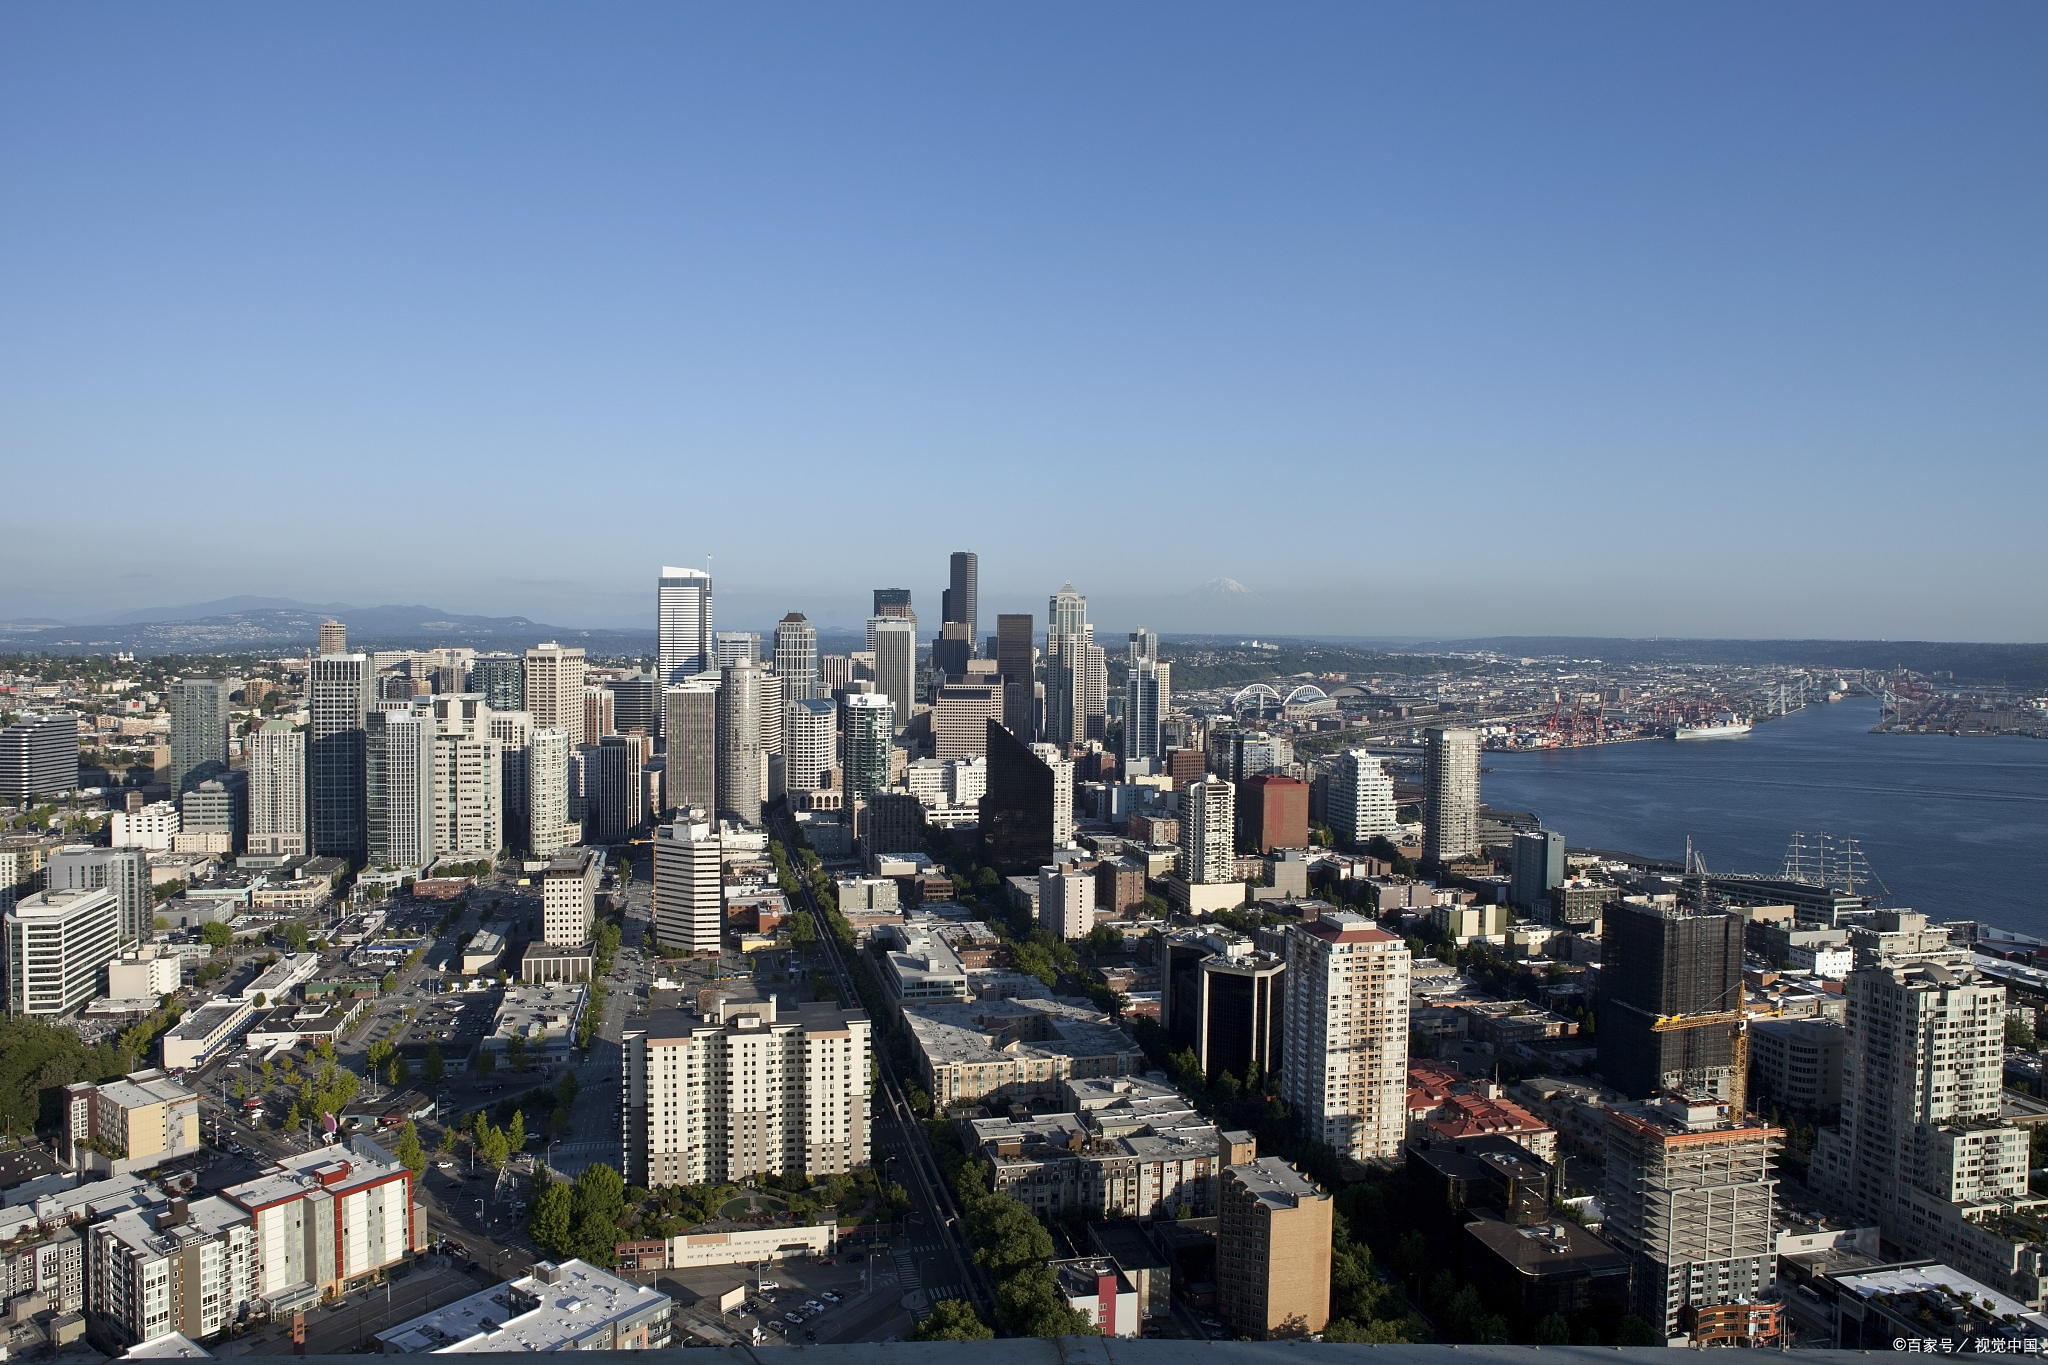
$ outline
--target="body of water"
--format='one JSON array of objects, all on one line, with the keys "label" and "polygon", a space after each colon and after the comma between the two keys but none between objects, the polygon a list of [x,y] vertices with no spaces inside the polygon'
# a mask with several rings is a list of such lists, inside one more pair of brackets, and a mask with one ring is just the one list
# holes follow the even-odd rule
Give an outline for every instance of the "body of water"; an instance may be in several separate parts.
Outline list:
[{"label": "body of water", "polygon": [[1978,918],[2024,934],[2048,935],[2048,742],[2026,739],[1872,734],[1878,703],[1861,697],[1767,721],[1742,739],[1693,742],[1649,741],[1528,753],[1484,753],[1481,798],[1493,808],[1534,811],[1572,847],[1592,847],[1681,861],[1689,834],[1712,871],[1776,874],[1794,830],[1856,837],[1895,906],[1910,907],[1937,919]]}]

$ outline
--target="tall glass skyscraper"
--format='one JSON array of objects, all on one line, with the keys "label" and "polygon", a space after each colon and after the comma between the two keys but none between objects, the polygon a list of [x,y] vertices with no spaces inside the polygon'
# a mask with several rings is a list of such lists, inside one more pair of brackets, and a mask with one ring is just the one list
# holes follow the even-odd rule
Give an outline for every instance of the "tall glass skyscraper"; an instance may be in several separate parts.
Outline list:
[{"label": "tall glass skyscraper", "polygon": [[783,682],[785,701],[809,700],[817,695],[818,652],[816,630],[801,612],[790,612],[778,623],[774,636],[774,667]]},{"label": "tall glass skyscraper", "polygon": [[324,655],[312,661],[308,687],[310,718],[307,747],[308,817],[313,854],[358,859],[367,852],[367,823],[365,807],[365,718],[373,703],[374,673],[366,654]]},{"label": "tall glass skyscraper", "polygon": [[658,675],[664,686],[677,684],[713,666],[713,583],[709,572],[686,568],[665,566],[661,571],[658,588]]},{"label": "tall glass skyscraper", "polygon": [[476,655],[470,666],[467,690],[482,694],[492,711],[517,711],[525,708],[524,665],[521,656],[506,653]]},{"label": "tall glass skyscraper", "polygon": [[950,556],[949,586],[942,596],[942,623],[960,623],[966,626],[966,638],[971,642],[976,639],[978,616],[978,556],[975,552],[957,551]]},{"label": "tall glass skyscraper", "polygon": [[171,684],[168,690],[168,708],[170,713],[171,785],[174,793],[184,793],[228,767],[227,709],[226,687],[220,680],[208,678],[186,678]]},{"label": "tall glass skyscraper", "polygon": [[894,730],[894,709],[888,696],[879,693],[849,695],[846,699],[845,761],[846,789],[849,796],[863,796],[888,787],[890,783],[891,747]]}]

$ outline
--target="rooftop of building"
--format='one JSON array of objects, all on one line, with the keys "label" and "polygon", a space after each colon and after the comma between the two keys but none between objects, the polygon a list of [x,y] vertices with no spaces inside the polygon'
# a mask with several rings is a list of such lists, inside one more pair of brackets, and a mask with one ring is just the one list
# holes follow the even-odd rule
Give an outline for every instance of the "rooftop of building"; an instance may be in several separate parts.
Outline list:
[{"label": "rooftop of building", "polygon": [[1482,1219],[1466,1224],[1466,1233],[1521,1273],[1535,1277],[1558,1275],[1581,1275],[1611,1271],[1626,1274],[1629,1257],[1578,1224],[1564,1219],[1522,1227],[1493,1219]]},{"label": "rooftop of building", "polygon": [[223,1195],[251,1211],[296,1199],[315,1189],[325,1189],[337,1197],[405,1173],[405,1168],[380,1156],[381,1150],[361,1137],[348,1146],[327,1145],[281,1158],[273,1168],[250,1181],[222,1189]]},{"label": "rooftop of building", "polygon": [[1376,922],[1368,917],[1354,912],[1330,910],[1323,913],[1312,921],[1305,921],[1299,926],[1302,931],[1327,942],[1347,944],[1401,942],[1399,937],[1378,928]]},{"label": "rooftop of building", "polygon": [[1548,1125],[1525,1109],[1509,1100],[1474,1094],[1455,1094],[1446,1097],[1442,1105],[1442,1112],[1427,1124],[1433,1133],[1454,1140],[1492,1133],[1519,1132],[1534,1134],[1548,1131]]},{"label": "rooftop of building", "polygon": [[1115,1292],[1120,1294],[1135,1292],[1114,1258],[1107,1256],[1090,1256],[1055,1260],[1048,1263],[1055,1273],[1062,1295],[1070,1299],[1095,1296],[1099,1291],[1100,1279],[1107,1277],[1115,1281]]},{"label": "rooftop of building", "polygon": [[906,1002],[903,1014],[921,1052],[934,1065],[988,1061],[992,1052],[1080,1057],[1129,1056],[1142,1060],[1143,1053],[1129,1036],[1086,1000],[1062,998],[1023,998],[958,1002]]},{"label": "rooftop of building", "polygon": [[565,1038],[581,1014],[589,988],[583,983],[552,982],[525,986],[507,986],[496,1013],[491,1038],[502,1041],[517,1036],[532,1041],[544,1035],[557,1039]]},{"label": "rooftop of building", "polygon": [[1118,1219],[1087,1224],[1090,1238],[1125,1270],[1150,1269],[1165,1269],[1169,1264],[1168,1259],[1154,1248],[1141,1225],[1134,1220]]},{"label": "rooftop of building", "polygon": [[158,1104],[196,1100],[196,1094],[157,1069],[130,1073],[121,1080],[102,1083],[96,1088],[99,1096],[125,1109],[136,1109]]},{"label": "rooftop of building", "polygon": [[111,905],[115,902],[114,890],[104,887],[84,889],[63,889],[39,892],[18,901],[6,911],[9,917],[19,919],[59,919],[103,903]]},{"label": "rooftop of building", "polygon": [[1305,1203],[1327,1198],[1313,1182],[1284,1160],[1276,1157],[1263,1157],[1227,1168],[1228,1174],[1255,1199],[1272,1209],[1293,1209]]},{"label": "rooftop of building", "polygon": [[1512,1179],[1527,1182],[1546,1182],[1553,1168],[1511,1137],[1502,1134],[1484,1133],[1462,1138],[1444,1138],[1433,1134],[1407,1142],[1404,1150],[1445,1179],[1466,1182],[1477,1180]]},{"label": "rooftop of building", "polygon": [[377,1334],[385,1353],[457,1353],[561,1350],[606,1324],[658,1311],[668,1304],[667,1296],[652,1288],[625,1281],[577,1258],[557,1263],[539,1262],[529,1275],[488,1288]]},{"label": "rooftop of building", "polygon": [[1070,1078],[1062,1083],[1064,1096],[1072,1112],[1085,1113],[1101,1109],[1120,1108],[1162,1103],[1187,1104],[1185,1098],[1158,1072],[1141,1076],[1133,1075],[1108,1077]]},{"label": "rooftop of building", "polygon": [[171,1036],[187,1039],[204,1037],[247,1008],[247,1002],[236,1000],[211,1000],[201,1004],[182,1017],[170,1032]]},{"label": "rooftop of building", "polygon": [[1941,1262],[1886,1265],[1867,1270],[1829,1271],[1829,1278],[1839,1291],[1864,1300],[1881,1300],[1914,1317],[1924,1308],[1949,1316],[1959,1325],[1977,1324],[1987,1336],[1997,1334],[2001,1321],[2009,1315],[2036,1336],[2048,1335],[2048,1317],[2029,1309],[2025,1303],[1997,1291]]},{"label": "rooftop of building", "polygon": [[49,1150],[39,1144],[30,1144],[0,1151],[0,1190],[11,1190],[30,1181],[58,1172],[60,1168]]},{"label": "rooftop of building", "polygon": [[[681,1040],[706,1032],[754,1030],[761,1025],[745,1022],[748,1018],[758,1020],[765,1014],[772,1016],[772,1027],[797,1029],[808,1034],[825,1035],[846,1033],[853,1022],[866,1022],[869,1018],[863,1009],[848,1009],[826,1002],[787,1003],[751,992],[733,992],[710,1015],[683,1007],[652,1008],[641,1032],[651,1041]],[[749,1004],[765,1007],[757,1010],[747,1010]]]}]

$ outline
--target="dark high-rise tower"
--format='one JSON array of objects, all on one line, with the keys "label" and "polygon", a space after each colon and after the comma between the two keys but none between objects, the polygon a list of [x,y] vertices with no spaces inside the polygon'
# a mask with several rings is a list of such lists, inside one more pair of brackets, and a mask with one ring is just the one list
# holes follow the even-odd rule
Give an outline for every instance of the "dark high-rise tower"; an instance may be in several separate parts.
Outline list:
[{"label": "dark high-rise tower", "polygon": [[986,788],[979,809],[984,849],[989,862],[1003,875],[1027,875],[1052,861],[1055,839],[1056,781],[1054,771],[1008,730],[991,719],[986,722],[987,762]]},{"label": "dark high-rise tower", "polygon": [[966,627],[965,637],[970,643],[975,639],[978,619],[978,556],[975,552],[957,551],[950,556],[950,584],[942,596],[942,623],[960,623]]},{"label": "dark high-rise tower", "polygon": [[361,858],[367,853],[368,831],[365,798],[365,717],[373,705],[374,673],[366,654],[337,654],[313,659],[307,687],[310,713],[307,750],[307,810],[311,851],[318,856]]},{"label": "dark high-rise tower", "polygon": [[1017,739],[1026,743],[1036,741],[1035,662],[1034,618],[1029,614],[1000,614],[997,619],[997,654],[998,672],[1004,683],[1004,724]]},{"label": "dark high-rise tower", "polygon": [[1639,1099],[1663,1089],[1724,1089],[1732,1062],[1735,1022],[1672,1029],[1673,1018],[1741,1012],[1744,921],[1729,914],[1697,911],[1671,902],[1626,901],[1606,907],[1602,923],[1603,966],[1598,1038],[1599,1067],[1609,1084]]},{"label": "dark high-rise tower", "polygon": [[878,588],[873,591],[874,617],[913,617],[911,590],[904,588]]}]

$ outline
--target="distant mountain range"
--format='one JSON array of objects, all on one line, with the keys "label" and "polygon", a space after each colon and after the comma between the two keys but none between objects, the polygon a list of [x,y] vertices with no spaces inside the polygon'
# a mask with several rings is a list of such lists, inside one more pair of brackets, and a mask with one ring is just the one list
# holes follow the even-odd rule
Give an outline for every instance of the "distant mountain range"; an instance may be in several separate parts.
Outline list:
[{"label": "distant mountain range", "polygon": [[310,604],[283,599],[242,596],[182,607],[161,607],[125,612],[82,623],[23,621],[0,623],[0,650],[28,650],[58,653],[131,652],[140,655],[288,650],[317,643],[321,623],[334,618],[345,622],[351,647],[368,650],[457,646],[497,650],[522,649],[549,638],[581,645],[596,655],[643,654],[651,650],[656,634],[651,630],[589,630],[538,623],[523,617],[490,617],[453,613],[428,605],[360,607],[342,603]]}]

